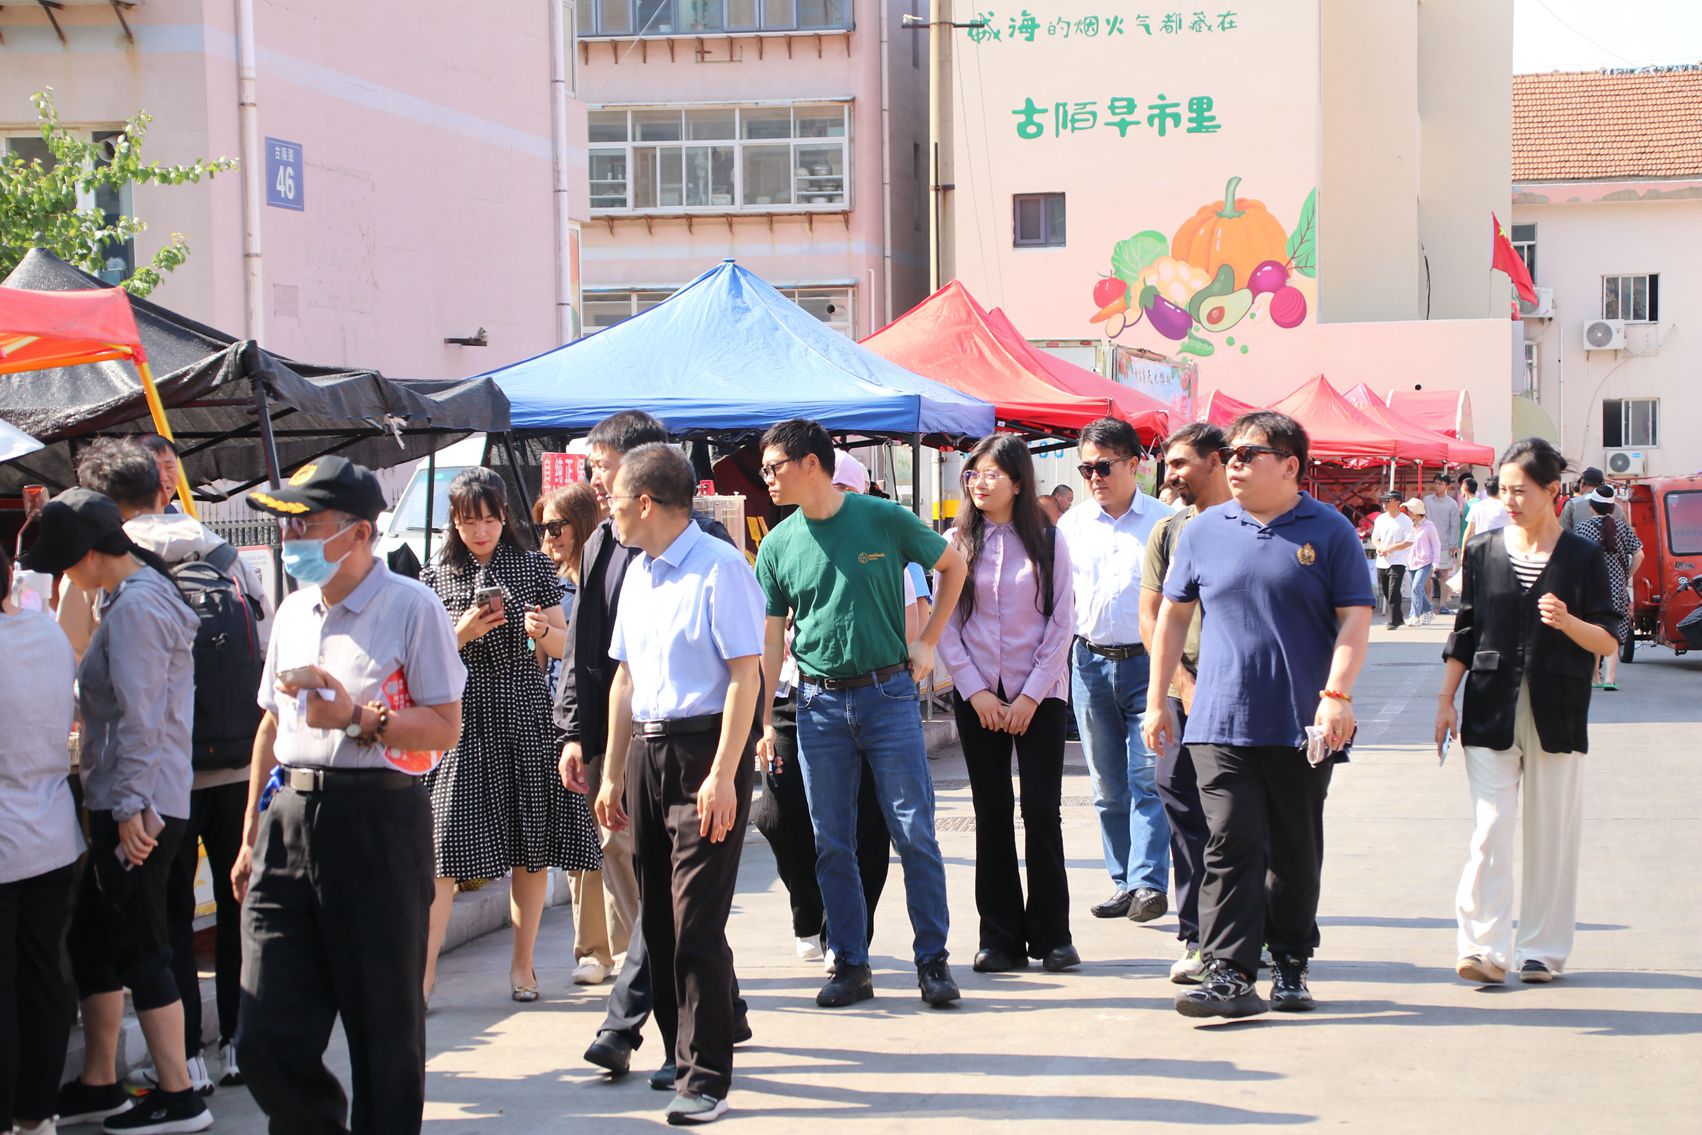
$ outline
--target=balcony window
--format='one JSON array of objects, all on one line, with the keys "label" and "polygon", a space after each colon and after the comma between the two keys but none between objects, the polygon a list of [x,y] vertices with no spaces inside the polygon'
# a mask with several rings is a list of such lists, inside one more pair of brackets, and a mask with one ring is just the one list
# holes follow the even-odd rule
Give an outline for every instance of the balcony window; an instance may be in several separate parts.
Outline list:
[{"label": "balcony window", "polygon": [[578,9],[578,30],[581,37],[610,36],[661,36],[727,32],[784,31],[812,32],[850,29],[853,6],[846,0],[583,0]]},{"label": "balcony window", "polygon": [[[586,334],[614,326],[659,304],[672,293],[665,291],[616,289],[594,290],[587,289],[584,294],[583,308]],[[847,287],[784,287],[777,290],[831,328],[848,337],[853,335],[855,326],[853,300],[854,289]]]},{"label": "balcony window", "polygon": [[778,207],[848,208],[849,202],[848,104],[804,104],[794,107],[694,107],[665,110],[597,110],[590,113],[591,208],[596,212],[690,210],[766,212]]}]

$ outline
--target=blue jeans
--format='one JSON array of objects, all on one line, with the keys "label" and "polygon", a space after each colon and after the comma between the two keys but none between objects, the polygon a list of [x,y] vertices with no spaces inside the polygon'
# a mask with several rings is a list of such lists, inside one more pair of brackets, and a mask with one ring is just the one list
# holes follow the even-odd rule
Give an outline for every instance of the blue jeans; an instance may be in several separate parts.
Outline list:
[{"label": "blue jeans", "polygon": [[1415,619],[1430,612],[1434,609],[1429,594],[1428,582],[1436,564],[1428,564],[1412,570],[1412,602],[1411,613]]},{"label": "blue jeans", "polygon": [[797,708],[799,759],[817,846],[816,871],[826,915],[828,941],[838,960],[850,964],[868,963],[867,914],[857,861],[857,804],[862,764],[866,761],[873,773],[876,794],[903,868],[908,909],[914,933],[914,960],[918,964],[947,956],[948,913],[944,865],[935,834],[933,781],[928,767],[916,686],[907,670],[865,687],[830,691],[805,679],[799,688]]},{"label": "blue jeans", "polygon": [[1145,654],[1117,662],[1094,653],[1078,640],[1072,648],[1072,699],[1087,760],[1101,832],[1106,867],[1118,892],[1147,887],[1167,894],[1170,870],[1169,829],[1156,784],[1155,756],[1142,743],[1140,729],[1146,701],[1150,661]]}]

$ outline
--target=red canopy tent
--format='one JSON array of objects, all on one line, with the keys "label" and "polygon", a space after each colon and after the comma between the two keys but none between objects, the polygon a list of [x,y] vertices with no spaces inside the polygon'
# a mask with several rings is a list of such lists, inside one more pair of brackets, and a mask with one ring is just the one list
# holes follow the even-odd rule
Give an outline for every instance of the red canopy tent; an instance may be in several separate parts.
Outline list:
[{"label": "red canopy tent", "polygon": [[1368,417],[1345,399],[1323,375],[1317,375],[1269,407],[1295,418],[1306,430],[1310,438],[1311,457],[1314,461],[1379,463],[1393,459],[1425,459],[1427,454],[1439,465],[1445,458],[1445,451],[1432,443],[1404,442],[1398,434]]},{"label": "red canopy tent", "polygon": [[1114,399],[1104,394],[1089,396],[1067,392],[1052,384],[1038,366],[1017,354],[989,325],[987,313],[959,281],[954,280],[894,321],[861,341],[862,345],[909,370],[994,404],[998,420],[1016,427],[1046,433],[1075,433],[1090,422],[1104,416],[1127,417]]},{"label": "red canopy tent", "polygon": [[1223,391],[1213,389],[1196,409],[1195,420],[1209,423],[1221,428],[1226,427],[1238,416],[1259,408],[1227,395]]},{"label": "red canopy tent", "polygon": [[[0,375],[128,358],[136,368],[156,431],[170,441],[172,437],[126,292],[119,288],[49,292],[0,287]],[[185,477],[180,465],[178,493],[183,509],[191,516],[197,515]]]},{"label": "red canopy tent", "polygon": [[988,326],[1014,356],[1028,360],[1050,384],[1068,393],[1091,397],[1108,397],[1134,427],[1144,443],[1149,445],[1167,436],[1170,426],[1170,409],[1156,399],[1090,370],[1031,346],[1001,309],[995,308],[985,313]]},{"label": "red canopy tent", "polygon": [[1466,391],[1454,389],[1432,390],[1391,390],[1385,401],[1388,406],[1415,422],[1439,433],[1469,441],[1474,437],[1470,398]]},{"label": "red canopy tent", "polygon": [[1495,454],[1489,446],[1461,440],[1431,429],[1390,407],[1364,383],[1359,383],[1342,395],[1369,417],[1388,428],[1396,430],[1404,437],[1421,440],[1427,439],[1441,446],[1445,455],[1442,463],[1427,457],[1419,459],[1426,464],[1493,464]]}]

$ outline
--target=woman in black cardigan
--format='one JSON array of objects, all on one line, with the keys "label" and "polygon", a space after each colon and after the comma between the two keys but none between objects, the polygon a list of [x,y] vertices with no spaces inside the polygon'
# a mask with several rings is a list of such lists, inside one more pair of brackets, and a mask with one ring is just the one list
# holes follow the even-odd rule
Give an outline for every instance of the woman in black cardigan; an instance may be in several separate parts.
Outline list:
[{"label": "woman in black cardigan", "polygon": [[[1563,970],[1573,939],[1582,812],[1582,757],[1587,751],[1587,714],[1596,655],[1617,649],[1611,629],[1616,621],[1607,567],[1600,547],[1561,528],[1554,508],[1566,460],[1545,440],[1530,438],[1516,442],[1503,454],[1499,471],[1501,497],[1512,520],[1508,527],[1474,537],[1465,548],[1461,604],[1444,655],[1446,666],[1436,724],[1437,743],[1459,734],[1476,814],[1469,856],[1457,893],[1458,974],[1477,983],[1500,984],[1511,967],[1523,982],[1548,982]],[[1525,801],[1522,896],[1515,944],[1513,917],[1514,833],[1522,778]],[[1466,688],[1463,716],[1455,714],[1454,699],[1463,678]]]}]

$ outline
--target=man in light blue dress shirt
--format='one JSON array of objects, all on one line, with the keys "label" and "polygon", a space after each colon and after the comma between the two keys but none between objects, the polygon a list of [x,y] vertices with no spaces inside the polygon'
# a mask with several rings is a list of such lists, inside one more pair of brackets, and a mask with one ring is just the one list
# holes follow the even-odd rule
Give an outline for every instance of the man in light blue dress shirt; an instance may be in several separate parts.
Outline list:
[{"label": "man in light blue dress shirt", "polygon": [[1069,547],[1075,593],[1076,637],[1072,650],[1072,700],[1092,780],[1106,865],[1115,889],[1109,899],[1091,908],[1096,918],[1127,917],[1136,922],[1149,922],[1166,914],[1170,865],[1169,830],[1156,784],[1155,755],[1142,743],[1140,721],[1146,700],[1150,665],[1139,619],[1142,567],[1148,535],[1172,510],[1140,492],[1135,479],[1140,443],[1131,425],[1106,417],[1085,426],[1080,438],[1080,472],[1092,496],[1066,513],[1058,525]]},{"label": "man in light blue dress shirt", "polygon": [[673,446],[651,442],[625,455],[608,499],[617,539],[644,552],[627,567],[609,652],[620,665],[611,690],[606,758],[595,809],[600,823],[616,832],[631,824],[640,885],[642,932],[652,970],[653,1016],[674,1058],[676,1095],[666,1111],[670,1125],[710,1122],[726,1112],[735,1037],[733,956],[725,936],[748,815],[755,767],[755,714],[761,686],[764,599],[742,551],[704,533],[691,519],[695,479],[690,462]]}]

